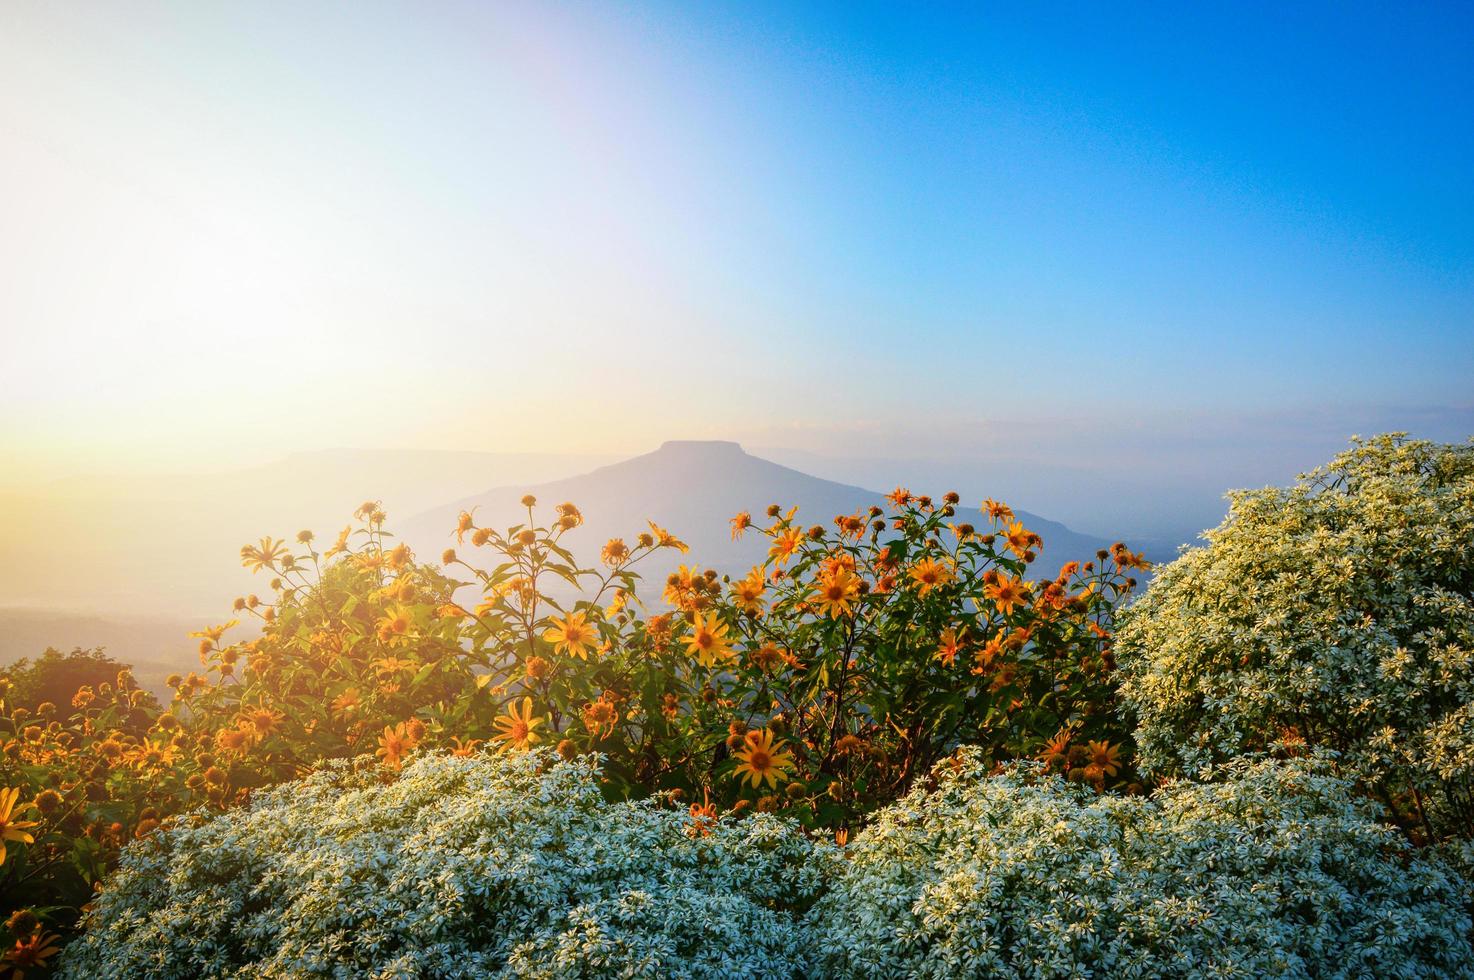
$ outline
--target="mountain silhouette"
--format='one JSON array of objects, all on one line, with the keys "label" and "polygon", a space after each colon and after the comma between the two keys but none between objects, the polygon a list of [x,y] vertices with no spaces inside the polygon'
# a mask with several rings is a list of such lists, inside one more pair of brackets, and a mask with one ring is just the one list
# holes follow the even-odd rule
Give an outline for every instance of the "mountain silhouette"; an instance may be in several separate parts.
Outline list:
[{"label": "mountain silhouette", "polygon": [[[799,508],[795,520],[806,526],[820,524],[831,530],[833,517],[884,502],[882,492],[821,479],[745,452],[738,443],[723,441],[668,441],[655,451],[571,477],[530,486],[501,487],[427,511],[399,524],[400,533],[424,560],[434,560],[446,547],[457,547],[468,560],[473,560],[471,544],[457,546],[453,534],[459,512],[473,510],[478,525],[501,529],[527,521],[520,499],[529,492],[537,498],[537,520],[546,526],[554,517],[553,506],[568,500],[578,506],[586,522],[563,539],[584,567],[595,565],[600,547],[612,536],[631,542],[652,520],[691,546],[689,555],[661,551],[637,567],[646,583],[640,591],[646,602],[658,600],[664,578],[681,562],[740,576],[764,558],[770,541],[756,530],[749,530],[740,540],[731,541],[729,519],[746,510],[762,525],[768,505]],[[1109,543],[1024,511],[1017,511],[1017,518],[1044,538],[1039,574],[1050,574],[1067,560],[1089,558]],[[965,501],[958,507],[958,520],[987,526],[978,513],[979,501]],[[948,488],[911,488],[939,499]]]}]

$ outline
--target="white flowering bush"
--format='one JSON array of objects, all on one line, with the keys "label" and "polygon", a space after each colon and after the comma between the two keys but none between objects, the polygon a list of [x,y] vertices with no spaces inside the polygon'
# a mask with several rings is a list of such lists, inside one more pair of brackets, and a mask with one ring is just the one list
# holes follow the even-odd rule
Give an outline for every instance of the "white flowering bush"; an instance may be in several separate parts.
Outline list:
[{"label": "white flowering bush", "polygon": [[261,794],[248,807],[153,835],[126,850],[119,870],[87,916],[85,934],[64,951],[62,974],[74,978],[121,977],[787,977],[807,974],[800,917],[821,888],[834,848],[808,842],[794,825],[767,815],[717,822],[698,834],[688,814],[649,802],[608,804],[600,797],[595,760],[561,762],[544,752],[495,757],[425,756],[389,782],[375,770],[337,765]]},{"label": "white flowering bush", "polygon": [[1362,442],[1289,488],[1235,492],[1226,522],[1206,535],[1208,543],[1160,569],[1148,590],[1121,618],[1117,648],[1122,694],[1138,719],[1138,764],[1146,773],[1190,773],[1245,752],[1310,749],[1335,751],[1342,764],[1415,840],[1474,836],[1474,543],[1474,443],[1448,446],[1384,436]]},{"label": "white flowering bush", "polygon": [[1329,776],[1318,762],[1236,761],[1206,784],[1173,782],[1149,798],[1098,795],[1076,784],[1020,769],[989,778],[975,752],[966,752],[932,791],[918,790],[888,809],[852,842],[836,883],[809,915],[820,975],[857,978],[1050,977],[1054,976],[1169,977],[1437,977],[1474,975],[1468,883],[1442,865],[1417,855],[1400,835],[1372,820],[1346,782]]}]

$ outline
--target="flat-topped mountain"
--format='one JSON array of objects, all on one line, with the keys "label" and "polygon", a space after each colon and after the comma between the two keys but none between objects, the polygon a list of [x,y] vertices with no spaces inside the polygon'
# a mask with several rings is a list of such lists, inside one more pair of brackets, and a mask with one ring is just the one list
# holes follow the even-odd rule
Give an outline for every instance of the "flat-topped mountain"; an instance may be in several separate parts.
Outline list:
[{"label": "flat-topped mountain", "polygon": [[[527,520],[519,499],[530,492],[538,499],[540,522],[552,520],[552,506],[567,500],[578,506],[586,522],[565,539],[584,565],[595,562],[600,547],[612,536],[632,541],[651,519],[690,545],[690,555],[660,554],[642,566],[647,600],[658,598],[658,584],[678,563],[694,563],[737,575],[763,560],[769,541],[753,530],[737,541],[731,541],[729,519],[740,511],[749,511],[760,524],[769,504],[798,508],[797,521],[830,526],[834,516],[883,502],[883,492],[821,479],[750,454],[734,441],[668,441],[655,451],[571,477],[529,486],[500,487],[438,507],[399,524],[399,531],[425,560],[456,544],[452,535],[460,510],[474,510],[479,525],[503,528]],[[1069,559],[1088,557],[1108,542],[1019,510],[1018,518],[1045,539],[1040,568],[1049,570]],[[964,501],[958,519],[980,523],[976,501]],[[948,487],[911,489],[940,496]]]}]

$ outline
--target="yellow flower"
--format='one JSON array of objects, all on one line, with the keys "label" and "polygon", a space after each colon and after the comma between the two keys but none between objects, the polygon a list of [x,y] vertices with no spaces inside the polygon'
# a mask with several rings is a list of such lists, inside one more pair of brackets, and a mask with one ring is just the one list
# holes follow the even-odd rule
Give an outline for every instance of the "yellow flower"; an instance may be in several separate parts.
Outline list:
[{"label": "yellow flower", "polygon": [[941,634],[935,656],[946,666],[952,666],[962,645],[962,641],[955,628],[949,627]]},{"label": "yellow flower", "polygon": [[[0,790],[0,864],[4,863],[8,850],[8,842],[14,841],[19,843],[30,844],[34,842],[33,836],[27,830],[38,825],[36,821],[13,820],[15,805],[20,793],[18,786],[4,790]],[[28,808],[29,804],[21,810]]]},{"label": "yellow flower", "polygon": [[622,538],[612,538],[604,546],[601,552],[601,560],[610,567],[617,567],[628,559],[630,555],[630,549]]},{"label": "yellow flower", "polygon": [[1088,775],[1094,777],[1098,774],[1102,776],[1113,776],[1117,774],[1120,765],[1119,748],[1106,741],[1088,741],[1089,761],[1086,768]]},{"label": "yellow flower", "polygon": [[1021,559],[1037,541],[1037,536],[1023,527],[1020,521],[1015,520],[1007,526],[1004,536],[1006,547]]},{"label": "yellow flower", "polygon": [[555,652],[564,653],[587,660],[598,634],[593,625],[588,623],[586,614],[582,612],[573,612],[561,621],[554,617],[551,627],[543,633],[543,638],[554,645]]},{"label": "yellow flower", "polygon": [[451,741],[454,743],[454,747],[451,751],[451,755],[455,757],[471,757],[475,752],[477,747],[481,741],[477,739],[471,739],[463,743],[459,737],[452,737]]},{"label": "yellow flower", "polygon": [[375,754],[380,757],[385,765],[396,770],[401,768],[403,760],[418,744],[418,740],[404,722],[393,726],[386,726],[379,740],[379,747]]},{"label": "yellow flower", "polygon": [[264,707],[258,707],[247,712],[241,720],[243,724],[248,724],[253,727],[258,734],[263,737],[271,735],[284,720],[283,712]]},{"label": "yellow flower", "polygon": [[652,522],[647,521],[655,537],[658,547],[673,547],[683,554],[689,551],[688,546],[669,532]]},{"label": "yellow flower", "polygon": [[1001,613],[1006,616],[1012,613],[1015,607],[1026,601],[1025,589],[1022,582],[1014,578],[999,576],[993,581],[985,585],[984,591],[986,596],[993,601]]},{"label": "yellow flower", "polygon": [[282,539],[273,540],[270,536],[262,537],[260,544],[256,546],[248,545],[242,547],[240,551],[242,565],[254,572],[259,571],[263,568],[274,569],[276,565],[287,553]]},{"label": "yellow flower", "polygon": [[0,962],[10,968],[9,980],[24,980],[25,970],[45,966],[47,960],[59,951],[58,936],[39,928],[35,933],[25,938],[18,939]]},{"label": "yellow flower", "polygon": [[541,740],[534,729],[544,721],[542,717],[533,718],[532,713],[532,701],[530,697],[524,697],[521,701],[512,703],[508,708],[506,714],[495,719],[495,724],[499,731],[493,737],[493,741],[501,742],[500,749],[512,747],[525,750],[532,744]]},{"label": "yellow flower", "polygon": [[746,778],[753,788],[759,788],[765,780],[770,788],[775,788],[780,780],[786,781],[789,777],[786,771],[793,766],[792,756],[781,747],[786,743],[779,742],[775,746],[773,735],[767,728],[747,733],[742,748],[733,753],[740,762],[733,771],[739,780]]},{"label": "yellow flower", "polygon": [[209,640],[212,643],[218,643],[224,632],[238,624],[238,620],[233,619],[221,625],[209,627],[203,630],[191,632],[187,635],[192,638],[201,638]]},{"label": "yellow flower", "polygon": [[351,526],[345,526],[339,533],[335,542],[324,554],[324,558],[331,558],[340,553],[348,551],[348,538],[351,532]]},{"label": "yellow flower", "polygon": [[993,521],[1011,521],[1014,517],[1012,510],[1007,505],[989,498],[984,501],[982,508],[982,512],[988,515]]},{"label": "yellow flower", "polygon": [[582,716],[585,727],[597,737],[606,737],[613,732],[619,718],[619,711],[616,705],[602,697],[585,706],[582,711]]},{"label": "yellow flower", "polygon": [[740,539],[744,531],[752,525],[751,513],[744,511],[730,519],[731,529],[731,539],[734,541]]},{"label": "yellow flower", "polygon": [[761,569],[754,567],[746,577],[733,583],[731,587],[733,601],[742,610],[754,615],[760,614],[763,609],[763,597],[766,587]]},{"label": "yellow flower", "polygon": [[798,528],[790,527],[782,532],[775,540],[769,551],[769,557],[781,566],[791,559],[798,550],[803,540],[803,531]]},{"label": "yellow flower", "polygon": [[1044,748],[1039,757],[1048,769],[1058,769],[1063,770],[1067,768],[1071,733],[1070,729],[1061,729],[1054,737],[1047,741]]},{"label": "yellow flower", "polygon": [[712,668],[720,661],[730,658],[733,653],[726,638],[728,627],[719,621],[714,612],[708,620],[698,613],[693,617],[691,634],[687,640],[687,653],[696,658],[699,663],[708,668]]},{"label": "yellow flower", "polygon": [[853,603],[859,598],[859,579],[843,566],[834,568],[822,577],[815,587],[815,595],[813,603],[819,612],[832,618],[853,615]]},{"label": "yellow flower", "polygon": [[413,623],[413,615],[410,610],[402,606],[396,606],[386,611],[377,622],[377,633],[380,640],[387,643],[397,643],[405,640]]},{"label": "yellow flower", "polygon": [[359,689],[355,687],[350,687],[335,697],[331,703],[331,708],[336,715],[348,715],[361,707],[361,702]]},{"label": "yellow flower", "polygon": [[924,597],[933,589],[943,586],[952,580],[953,574],[951,566],[946,562],[928,557],[917,562],[910,571],[910,577],[917,586],[920,594]]}]

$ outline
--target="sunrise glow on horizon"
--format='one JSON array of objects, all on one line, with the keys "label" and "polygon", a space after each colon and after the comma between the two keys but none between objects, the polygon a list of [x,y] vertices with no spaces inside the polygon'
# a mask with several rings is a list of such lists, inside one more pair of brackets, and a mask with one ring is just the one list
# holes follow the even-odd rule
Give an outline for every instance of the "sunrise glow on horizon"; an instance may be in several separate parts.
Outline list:
[{"label": "sunrise glow on horizon", "polygon": [[[10,135],[0,161],[6,220],[0,227],[1,449],[16,473],[189,467],[221,454],[246,460],[333,446],[635,453],[674,437],[730,438],[823,451],[899,451],[921,439],[1048,417],[1067,429],[1084,418],[1170,429],[1174,419],[1329,413],[1457,429],[1468,415],[1474,363],[1474,238],[1470,226],[1474,71],[1466,13],[1346,10],[1333,25],[1307,11],[1197,12],[1165,21],[1139,14],[836,14],[838,8],[645,6],[579,10],[543,4],[342,9],[204,4],[142,7],[11,5],[0,24],[0,121]],[[801,383],[814,370],[834,384]]]}]

